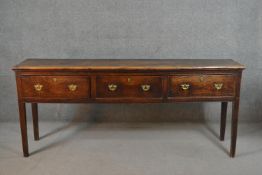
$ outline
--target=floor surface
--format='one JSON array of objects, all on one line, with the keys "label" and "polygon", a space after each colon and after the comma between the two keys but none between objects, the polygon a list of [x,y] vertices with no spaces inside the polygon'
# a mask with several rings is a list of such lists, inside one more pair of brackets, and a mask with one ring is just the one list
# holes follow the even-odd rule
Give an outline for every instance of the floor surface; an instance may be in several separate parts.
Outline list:
[{"label": "floor surface", "polygon": [[30,153],[32,154],[27,158],[22,157],[22,152],[19,127],[18,123],[0,123],[0,175],[99,175],[236,175],[262,175],[262,123],[254,123],[240,124],[239,131],[236,157],[232,159],[228,155],[230,136],[230,127],[227,127],[226,139],[223,143],[218,140],[219,124],[193,123],[89,123],[40,122],[40,141],[33,141],[32,125],[29,122],[28,128]]}]

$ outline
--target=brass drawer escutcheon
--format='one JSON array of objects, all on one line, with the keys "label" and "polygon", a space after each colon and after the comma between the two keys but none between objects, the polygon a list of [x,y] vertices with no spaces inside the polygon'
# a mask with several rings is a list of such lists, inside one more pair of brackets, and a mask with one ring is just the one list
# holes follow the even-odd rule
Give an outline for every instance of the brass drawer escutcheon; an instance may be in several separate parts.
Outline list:
[{"label": "brass drawer escutcheon", "polygon": [[200,82],[203,82],[204,80],[204,76],[202,74],[199,79],[200,79]]}]

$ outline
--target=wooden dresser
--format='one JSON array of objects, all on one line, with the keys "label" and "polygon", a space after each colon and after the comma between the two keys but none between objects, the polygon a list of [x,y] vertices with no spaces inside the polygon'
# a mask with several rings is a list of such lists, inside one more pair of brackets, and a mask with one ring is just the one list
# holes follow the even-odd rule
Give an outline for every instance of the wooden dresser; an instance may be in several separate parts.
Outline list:
[{"label": "wooden dresser", "polygon": [[13,68],[16,74],[21,133],[22,137],[23,153],[25,157],[29,156],[28,147],[26,112],[25,103],[31,103],[34,129],[34,139],[39,141],[38,116],[38,107],[37,103],[160,103],[183,102],[217,101],[221,102],[221,116],[220,139],[224,141],[227,108],[228,102],[232,102],[232,122],[230,156],[234,158],[236,148],[237,128],[241,77],[244,66],[230,59],[130,59],[31,59],[27,59]]}]

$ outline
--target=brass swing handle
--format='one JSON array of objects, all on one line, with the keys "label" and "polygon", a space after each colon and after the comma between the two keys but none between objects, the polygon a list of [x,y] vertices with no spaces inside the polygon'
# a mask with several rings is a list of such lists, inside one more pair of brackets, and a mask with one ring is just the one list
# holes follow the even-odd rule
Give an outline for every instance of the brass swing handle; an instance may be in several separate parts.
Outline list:
[{"label": "brass swing handle", "polygon": [[190,88],[190,84],[186,83],[184,84],[179,85],[181,86],[182,90],[188,90]]},{"label": "brass swing handle", "polygon": [[149,91],[151,86],[147,84],[143,85],[141,85],[142,90],[146,92],[147,91]]},{"label": "brass swing handle", "polygon": [[116,91],[118,86],[115,84],[109,84],[108,87],[109,90],[112,91]]},{"label": "brass swing handle", "polygon": [[41,84],[36,84],[35,83],[34,88],[36,91],[41,91],[43,87],[43,85]]},{"label": "brass swing handle", "polygon": [[216,90],[221,90],[223,86],[223,83],[214,83],[214,86]]},{"label": "brass swing handle", "polygon": [[70,84],[69,86],[68,84],[68,89],[71,91],[76,91],[76,90],[78,86],[75,84]]}]

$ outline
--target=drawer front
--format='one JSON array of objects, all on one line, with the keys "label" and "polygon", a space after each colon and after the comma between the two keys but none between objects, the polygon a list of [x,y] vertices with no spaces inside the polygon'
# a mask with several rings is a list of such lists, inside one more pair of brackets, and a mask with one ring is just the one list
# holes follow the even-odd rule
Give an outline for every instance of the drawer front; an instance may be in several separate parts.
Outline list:
[{"label": "drawer front", "polygon": [[168,96],[171,97],[192,97],[197,96],[201,97],[210,96],[234,96],[235,92],[236,76],[232,75],[177,75],[173,76],[169,76],[169,91]]},{"label": "drawer front", "polygon": [[159,76],[98,76],[96,79],[96,97],[99,98],[161,98],[162,96],[162,78]]},{"label": "drawer front", "polygon": [[90,94],[90,81],[88,77],[70,76],[26,76],[21,78],[22,92],[22,96],[25,97],[45,98],[49,98],[54,99],[54,98],[69,99],[80,99],[89,98]]}]

